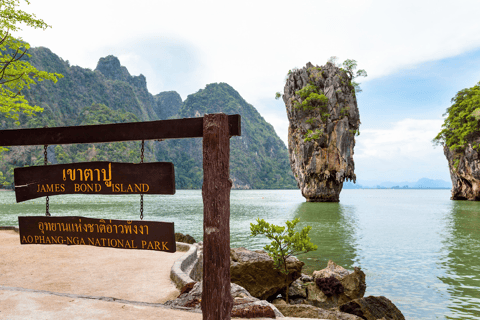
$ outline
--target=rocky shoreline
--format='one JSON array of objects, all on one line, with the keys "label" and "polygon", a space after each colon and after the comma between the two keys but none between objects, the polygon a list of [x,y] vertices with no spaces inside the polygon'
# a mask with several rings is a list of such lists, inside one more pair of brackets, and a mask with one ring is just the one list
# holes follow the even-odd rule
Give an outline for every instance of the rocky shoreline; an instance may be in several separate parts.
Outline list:
[{"label": "rocky shoreline", "polygon": [[[284,276],[273,267],[273,260],[262,250],[253,251],[243,248],[232,248],[230,256],[232,285],[231,292],[234,302],[231,316],[253,318],[257,317],[270,318],[290,317],[339,320],[375,320],[379,319],[404,320],[403,314],[390,300],[382,296],[372,296],[364,297],[366,287],[365,274],[356,266],[352,272],[330,261],[325,269],[314,271],[312,275],[303,274],[301,270],[304,263],[291,256],[287,262],[287,268],[291,271],[289,277],[289,302],[287,305],[285,294]],[[201,311],[201,301],[203,270],[202,242],[190,244],[190,250],[172,267],[171,278],[176,284],[181,293],[176,299],[165,302],[170,307]]]}]

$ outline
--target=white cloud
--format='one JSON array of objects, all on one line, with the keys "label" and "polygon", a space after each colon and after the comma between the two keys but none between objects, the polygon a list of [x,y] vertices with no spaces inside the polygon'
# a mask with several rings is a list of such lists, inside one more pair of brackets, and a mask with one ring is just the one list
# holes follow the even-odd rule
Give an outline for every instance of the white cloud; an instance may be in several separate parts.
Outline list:
[{"label": "white cloud", "polygon": [[409,119],[407,118],[392,124],[390,129],[364,129],[356,140],[355,153],[354,157],[357,177],[359,179],[376,179],[384,181],[415,181],[423,177],[438,179],[449,180],[447,162],[441,147],[433,147],[432,140],[439,132],[443,123],[442,119],[428,120]]},{"label": "white cloud", "polygon": [[[149,91],[154,94],[167,90],[176,90],[183,98],[213,82],[226,82],[238,91],[246,101],[253,104],[275,128],[280,137],[286,142],[287,134],[287,122],[284,107],[266,101],[274,97],[275,92],[283,90],[285,73],[293,67],[303,67],[307,62],[322,65],[334,54],[342,61],[348,58],[357,60],[359,68],[367,70],[368,76],[362,83],[420,65],[422,63],[455,56],[480,47],[480,2],[476,0],[459,0],[454,3],[446,0],[415,0],[395,1],[373,0],[345,0],[335,1],[301,0],[294,2],[283,0],[204,1],[104,0],[84,0],[79,2],[56,0],[33,0],[23,9],[33,13],[53,26],[45,31],[26,29],[20,34],[34,46],[46,46],[72,64],[94,69],[100,57],[115,53],[133,75],[145,74]],[[443,177],[447,172],[440,148],[432,149],[430,141],[438,130],[433,123],[402,119],[389,130],[363,129],[356,149],[357,171],[380,175],[381,170],[374,167],[387,168],[383,174],[400,175],[400,170],[420,170],[420,164],[426,164],[421,170],[435,175],[433,165],[442,167]],[[420,161],[416,167],[413,163],[414,159]],[[429,156],[435,163],[426,161]],[[417,172],[421,177],[428,175]],[[480,70],[478,65],[471,66]]]},{"label": "white cloud", "polygon": [[[283,88],[283,79],[287,71],[295,66],[303,67],[308,60],[315,64],[324,64],[330,56],[335,55],[342,60],[349,58],[357,60],[360,68],[366,69],[369,75],[364,81],[389,74],[407,67],[412,67],[422,62],[453,56],[480,46],[480,19],[476,16],[480,9],[480,1],[457,1],[454,6],[450,1],[424,1],[410,0],[399,2],[376,0],[324,1],[297,1],[294,6],[288,1],[135,1],[102,1],[84,0],[80,2],[53,0],[37,0],[25,8],[29,12],[34,12],[54,27],[45,31],[25,30],[22,36],[36,46],[46,46],[72,63],[85,67],[94,68],[101,52],[103,48],[122,47],[126,55],[139,44],[164,38],[174,39],[192,45],[205,66],[205,75],[195,82],[198,89],[211,82],[227,82],[243,94],[247,100],[269,97]],[[165,84],[159,82],[149,89],[158,93]],[[147,70],[137,70],[145,75]],[[133,70],[133,64],[126,67]],[[178,90],[183,91],[180,84]]]}]

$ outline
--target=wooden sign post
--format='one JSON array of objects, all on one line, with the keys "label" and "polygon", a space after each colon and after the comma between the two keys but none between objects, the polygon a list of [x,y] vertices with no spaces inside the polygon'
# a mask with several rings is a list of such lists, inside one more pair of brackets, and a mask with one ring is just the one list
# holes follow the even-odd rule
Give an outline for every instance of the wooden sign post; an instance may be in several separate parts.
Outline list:
[{"label": "wooden sign post", "polygon": [[202,299],[201,303],[204,320],[231,319],[231,312],[233,305],[233,299],[231,295],[230,258],[230,227],[229,223],[230,213],[230,192],[232,183],[229,177],[229,139],[228,120],[226,114],[213,114],[204,116],[203,129],[203,161],[204,179],[202,192],[204,207],[204,219],[203,278]]},{"label": "wooden sign post", "polygon": [[[0,146],[73,144],[78,143],[96,143],[139,140],[148,140],[203,137],[203,156],[204,182],[202,190],[204,205],[204,252],[202,305],[203,319],[214,320],[230,319],[233,300],[230,291],[230,230],[229,226],[231,181],[229,179],[229,137],[241,135],[241,123],[240,115],[227,115],[220,113],[197,118],[177,119],[130,123],[93,125],[85,126],[7,130],[0,130]],[[51,166],[39,169],[24,168],[15,173],[16,190],[23,194],[19,199],[28,200],[41,195],[66,193],[67,185],[73,185],[73,193],[111,192],[131,193],[139,193],[144,186],[148,182],[136,180],[134,176],[123,179],[124,185],[122,190],[122,182],[114,183],[113,177],[119,173],[114,166],[127,164],[111,163],[112,183],[97,174],[97,182],[93,181],[97,169],[103,174],[100,162],[93,162],[89,164],[74,164],[55,167]],[[82,238],[69,235],[51,234],[49,238],[42,238],[41,229],[58,227],[54,222],[53,217],[43,217],[35,223],[27,223],[31,227],[20,227],[26,231],[24,240],[28,243],[36,241],[55,241],[65,244],[86,244],[94,245],[108,243],[109,237],[105,236],[97,242],[98,236]],[[109,220],[111,227],[130,231],[128,221]],[[148,243],[155,248],[163,247],[163,241],[158,240],[138,240],[151,250]],[[81,170],[84,180],[87,172],[90,180],[74,183],[73,170]],[[74,222],[62,221],[57,223],[63,223],[62,232],[69,232],[67,228],[76,228],[81,221]],[[95,220],[90,224],[102,231],[108,220]],[[124,238],[123,246],[137,246],[137,240],[130,238]],[[33,180],[28,177],[27,169],[41,176],[43,180]],[[49,168],[59,176],[53,181],[48,173]],[[118,240],[114,241],[110,237],[110,244],[116,247],[120,246]],[[148,164],[132,164],[137,169]],[[89,219],[80,217],[71,217],[77,219]],[[162,170],[154,170],[165,174]],[[90,233],[90,225],[86,230]]]}]

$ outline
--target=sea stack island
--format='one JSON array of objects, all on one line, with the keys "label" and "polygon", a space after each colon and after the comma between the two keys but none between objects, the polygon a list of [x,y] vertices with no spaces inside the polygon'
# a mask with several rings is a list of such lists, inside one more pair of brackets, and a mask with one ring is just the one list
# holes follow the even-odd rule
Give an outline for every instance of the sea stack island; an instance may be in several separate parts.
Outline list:
[{"label": "sea stack island", "polygon": [[315,66],[308,62],[304,68],[290,70],[285,84],[283,98],[286,108],[289,121],[288,136],[288,148],[291,167],[298,185],[303,195],[308,202],[338,202],[344,179],[356,181],[353,158],[355,142],[355,136],[359,134],[360,117],[351,73],[329,62],[322,66]]}]

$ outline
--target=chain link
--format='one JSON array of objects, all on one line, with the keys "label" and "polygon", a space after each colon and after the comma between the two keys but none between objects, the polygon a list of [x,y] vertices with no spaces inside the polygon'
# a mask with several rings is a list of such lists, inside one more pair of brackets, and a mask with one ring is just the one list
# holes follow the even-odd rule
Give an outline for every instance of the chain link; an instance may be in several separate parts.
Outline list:
[{"label": "chain link", "polygon": [[[48,145],[44,145],[44,165],[46,166],[48,162],[47,153],[47,151]],[[49,212],[49,196],[46,196],[46,216],[51,216]]]},{"label": "chain link", "polygon": [[[141,194],[140,201],[140,220],[143,220],[143,194]],[[141,149],[141,154],[140,163],[143,163],[144,161],[144,140],[142,140]]]},{"label": "chain link", "polygon": [[141,194],[140,201],[140,220],[143,220],[143,194]]}]

